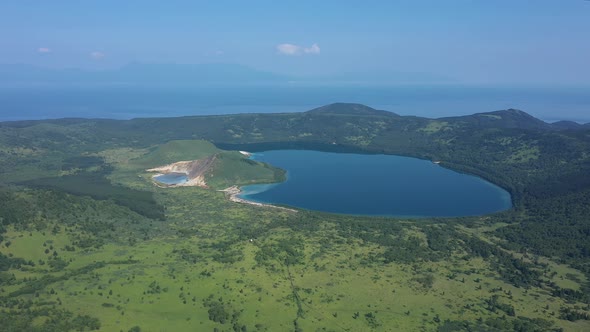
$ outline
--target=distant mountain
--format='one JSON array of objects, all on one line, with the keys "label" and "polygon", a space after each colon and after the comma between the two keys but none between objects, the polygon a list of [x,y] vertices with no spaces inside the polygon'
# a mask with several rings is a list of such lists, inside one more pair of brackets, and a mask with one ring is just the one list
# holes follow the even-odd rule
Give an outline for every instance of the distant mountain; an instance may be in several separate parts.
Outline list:
[{"label": "distant mountain", "polygon": [[514,109],[509,109],[507,110],[494,111],[492,112],[478,113],[466,116],[441,118],[441,120],[452,120],[462,122],[474,127],[489,128],[503,128],[507,129],[511,128],[526,129],[552,129],[551,125],[523,111]]},{"label": "distant mountain", "polygon": [[361,116],[365,115],[380,116],[400,116],[392,112],[381,110],[377,110],[368,106],[360,104],[350,103],[335,103],[316,108],[306,112],[306,113],[311,114],[347,115],[356,115]]},{"label": "distant mountain", "polygon": [[424,84],[447,83],[452,83],[458,81],[451,77],[431,73],[419,72],[406,72],[398,71],[384,70],[382,71],[354,72],[345,72],[336,74],[315,76],[304,78],[305,80],[323,82],[347,83],[354,84]]},{"label": "distant mountain", "polygon": [[559,121],[551,124],[551,127],[557,130],[579,130],[590,129],[590,123],[582,124],[572,121]]},{"label": "distant mountain", "polygon": [[77,69],[52,69],[20,64],[14,65],[0,65],[0,83],[63,83],[67,84],[90,83],[127,83],[150,84],[180,84],[239,83],[288,82],[292,77],[263,71],[240,65],[215,63],[209,64],[152,64],[132,63],[119,69],[92,71]]},{"label": "distant mountain", "polygon": [[353,73],[342,73],[330,75],[304,75],[300,76],[280,74],[256,69],[244,65],[223,63],[193,64],[150,64],[134,62],[117,69],[101,70],[85,70],[73,68],[67,69],[53,69],[24,64],[0,64],[0,83],[41,84],[46,83],[50,84],[61,83],[67,84],[92,83],[100,84],[111,83],[169,84],[243,83],[280,83],[341,84],[428,84],[453,82],[454,80],[450,78],[428,73],[399,72],[389,71]]}]

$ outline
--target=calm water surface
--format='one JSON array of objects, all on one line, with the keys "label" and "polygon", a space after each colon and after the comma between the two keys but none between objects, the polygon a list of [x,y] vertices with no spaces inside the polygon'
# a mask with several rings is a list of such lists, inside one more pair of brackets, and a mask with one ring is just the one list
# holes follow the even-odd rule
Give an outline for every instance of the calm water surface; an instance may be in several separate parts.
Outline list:
[{"label": "calm water surface", "polygon": [[511,197],[507,191],[480,178],[451,171],[429,161],[399,156],[347,154],[300,150],[278,150],[254,154],[252,158],[286,169],[288,173],[288,180],[279,184],[245,186],[240,197],[258,202],[278,204],[328,212],[361,215],[402,216],[410,217],[457,216],[482,215],[511,208]]},{"label": "calm water surface", "polygon": [[186,183],[188,179],[187,175],[182,173],[167,173],[169,174],[165,174],[154,177],[154,180],[161,183],[168,185],[174,185]]}]

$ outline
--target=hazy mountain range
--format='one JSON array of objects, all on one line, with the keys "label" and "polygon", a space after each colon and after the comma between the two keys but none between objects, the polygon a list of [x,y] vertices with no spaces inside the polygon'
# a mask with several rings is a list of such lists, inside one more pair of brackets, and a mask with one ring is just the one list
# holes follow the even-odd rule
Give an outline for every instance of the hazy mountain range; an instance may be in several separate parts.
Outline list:
[{"label": "hazy mountain range", "polygon": [[0,64],[0,83],[5,84],[78,84],[82,83],[95,84],[117,83],[124,84],[180,84],[184,85],[215,84],[246,84],[271,83],[376,83],[374,84],[431,83],[452,82],[450,78],[424,73],[402,72],[348,73],[340,73],[332,75],[289,75],[260,70],[237,64],[212,63],[206,64],[148,64],[134,62],[117,69],[97,70],[86,70],[74,68],[62,69],[54,69],[25,64]]}]

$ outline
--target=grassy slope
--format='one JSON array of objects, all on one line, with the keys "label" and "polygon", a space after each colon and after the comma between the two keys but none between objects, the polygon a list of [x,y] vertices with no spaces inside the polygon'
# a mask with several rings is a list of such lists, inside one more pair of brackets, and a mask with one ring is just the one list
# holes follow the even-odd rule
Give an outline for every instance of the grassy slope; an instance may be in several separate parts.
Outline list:
[{"label": "grassy slope", "polygon": [[270,183],[279,182],[284,180],[284,171],[267,164],[249,159],[239,152],[222,152],[217,155],[216,163],[211,171],[206,174],[206,182],[213,188],[222,189],[234,185],[244,185],[258,183]]},{"label": "grassy slope", "polygon": [[180,161],[186,161],[200,159],[220,152],[222,151],[217,148],[210,142],[198,140],[173,140],[151,148],[149,152],[142,156],[132,161],[133,166],[151,168],[168,164]]},{"label": "grassy slope", "polygon": [[[59,307],[100,318],[104,331],[125,330],[137,324],[145,331],[200,330],[207,331],[217,327],[227,331],[231,325],[211,322],[202,301],[213,293],[215,299],[222,297],[228,311],[241,311],[238,321],[250,330],[273,331],[291,329],[296,318],[303,330],[371,330],[364,315],[372,312],[377,318],[377,331],[415,330],[421,328],[433,331],[438,325],[433,318],[474,320],[479,317],[502,316],[488,312],[484,300],[495,294],[494,289],[502,286],[501,301],[513,305],[520,316],[547,318],[550,312],[557,312],[564,301],[550,298],[542,289],[534,288],[527,290],[497,280],[497,274],[486,261],[476,258],[464,259],[460,250],[443,261],[404,264],[394,263],[384,265],[366,259],[384,249],[370,243],[341,237],[329,220],[316,220],[322,228],[310,233],[279,227],[263,232],[256,231],[274,221],[294,218],[286,213],[229,203],[220,194],[197,188],[180,188],[173,190],[160,189],[162,202],[169,205],[167,224],[161,226],[168,230],[132,245],[124,242],[109,243],[99,248],[77,249],[73,252],[63,251],[64,245],[72,245],[78,231],[69,232],[63,229],[55,234],[48,231],[10,231],[5,235],[14,244],[0,252],[37,261],[52,256],[44,253],[43,243],[51,243],[63,259],[71,262],[65,271],[70,271],[100,261],[111,262],[132,259],[133,263],[109,264],[91,273],[48,285],[37,298],[31,294],[20,297],[35,301],[55,301],[59,298],[63,304]],[[300,262],[290,267],[291,278],[280,260],[271,259],[259,264],[255,258],[261,247],[296,237],[301,240],[304,256]],[[46,265],[27,271],[13,271],[18,279],[47,275]],[[582,320],[576,324],[558,320],[559,325],[573,331],[583,331],[588,327]],[[302,303],[303,313],[299,319],[290,278]],[[238,261],[230,263],[220,262],[219,256],[233,251]],[[416,278],[425,275],[433,275],[433,286],[424,286]],[[3,288],[3,295],[21,288],[26,282]],[[239,235],[235,225],[254,228],[251,233]],[[153,281],[163,290],[158,293],[149,294]],[[424,236],[418,228],[411,233]],[[360,318],[352,318],[357,311]]]}]

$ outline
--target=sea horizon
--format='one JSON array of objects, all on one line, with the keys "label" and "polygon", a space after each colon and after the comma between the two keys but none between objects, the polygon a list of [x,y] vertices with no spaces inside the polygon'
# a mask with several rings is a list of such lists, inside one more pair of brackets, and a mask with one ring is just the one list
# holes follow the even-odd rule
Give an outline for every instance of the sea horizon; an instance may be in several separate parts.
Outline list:
[{"label": "sea horizon", "polygon": [[468,85],[279,85],[221,86],[148,86],[122,85],[34,86],[0,87],[0,121],[13,121],[67,118],[98,118],[123,120],[135,118],[148,118],[255,113],[279,113],[302,112],[334,102],[361,103],[374,108],[393,112],[401,115],[434,118],[467,115],[513,108],[524,111],[546,122],[554,122],[563,120],[585,123],[590,122],[590,88],[580,87],[521,87]]}]

